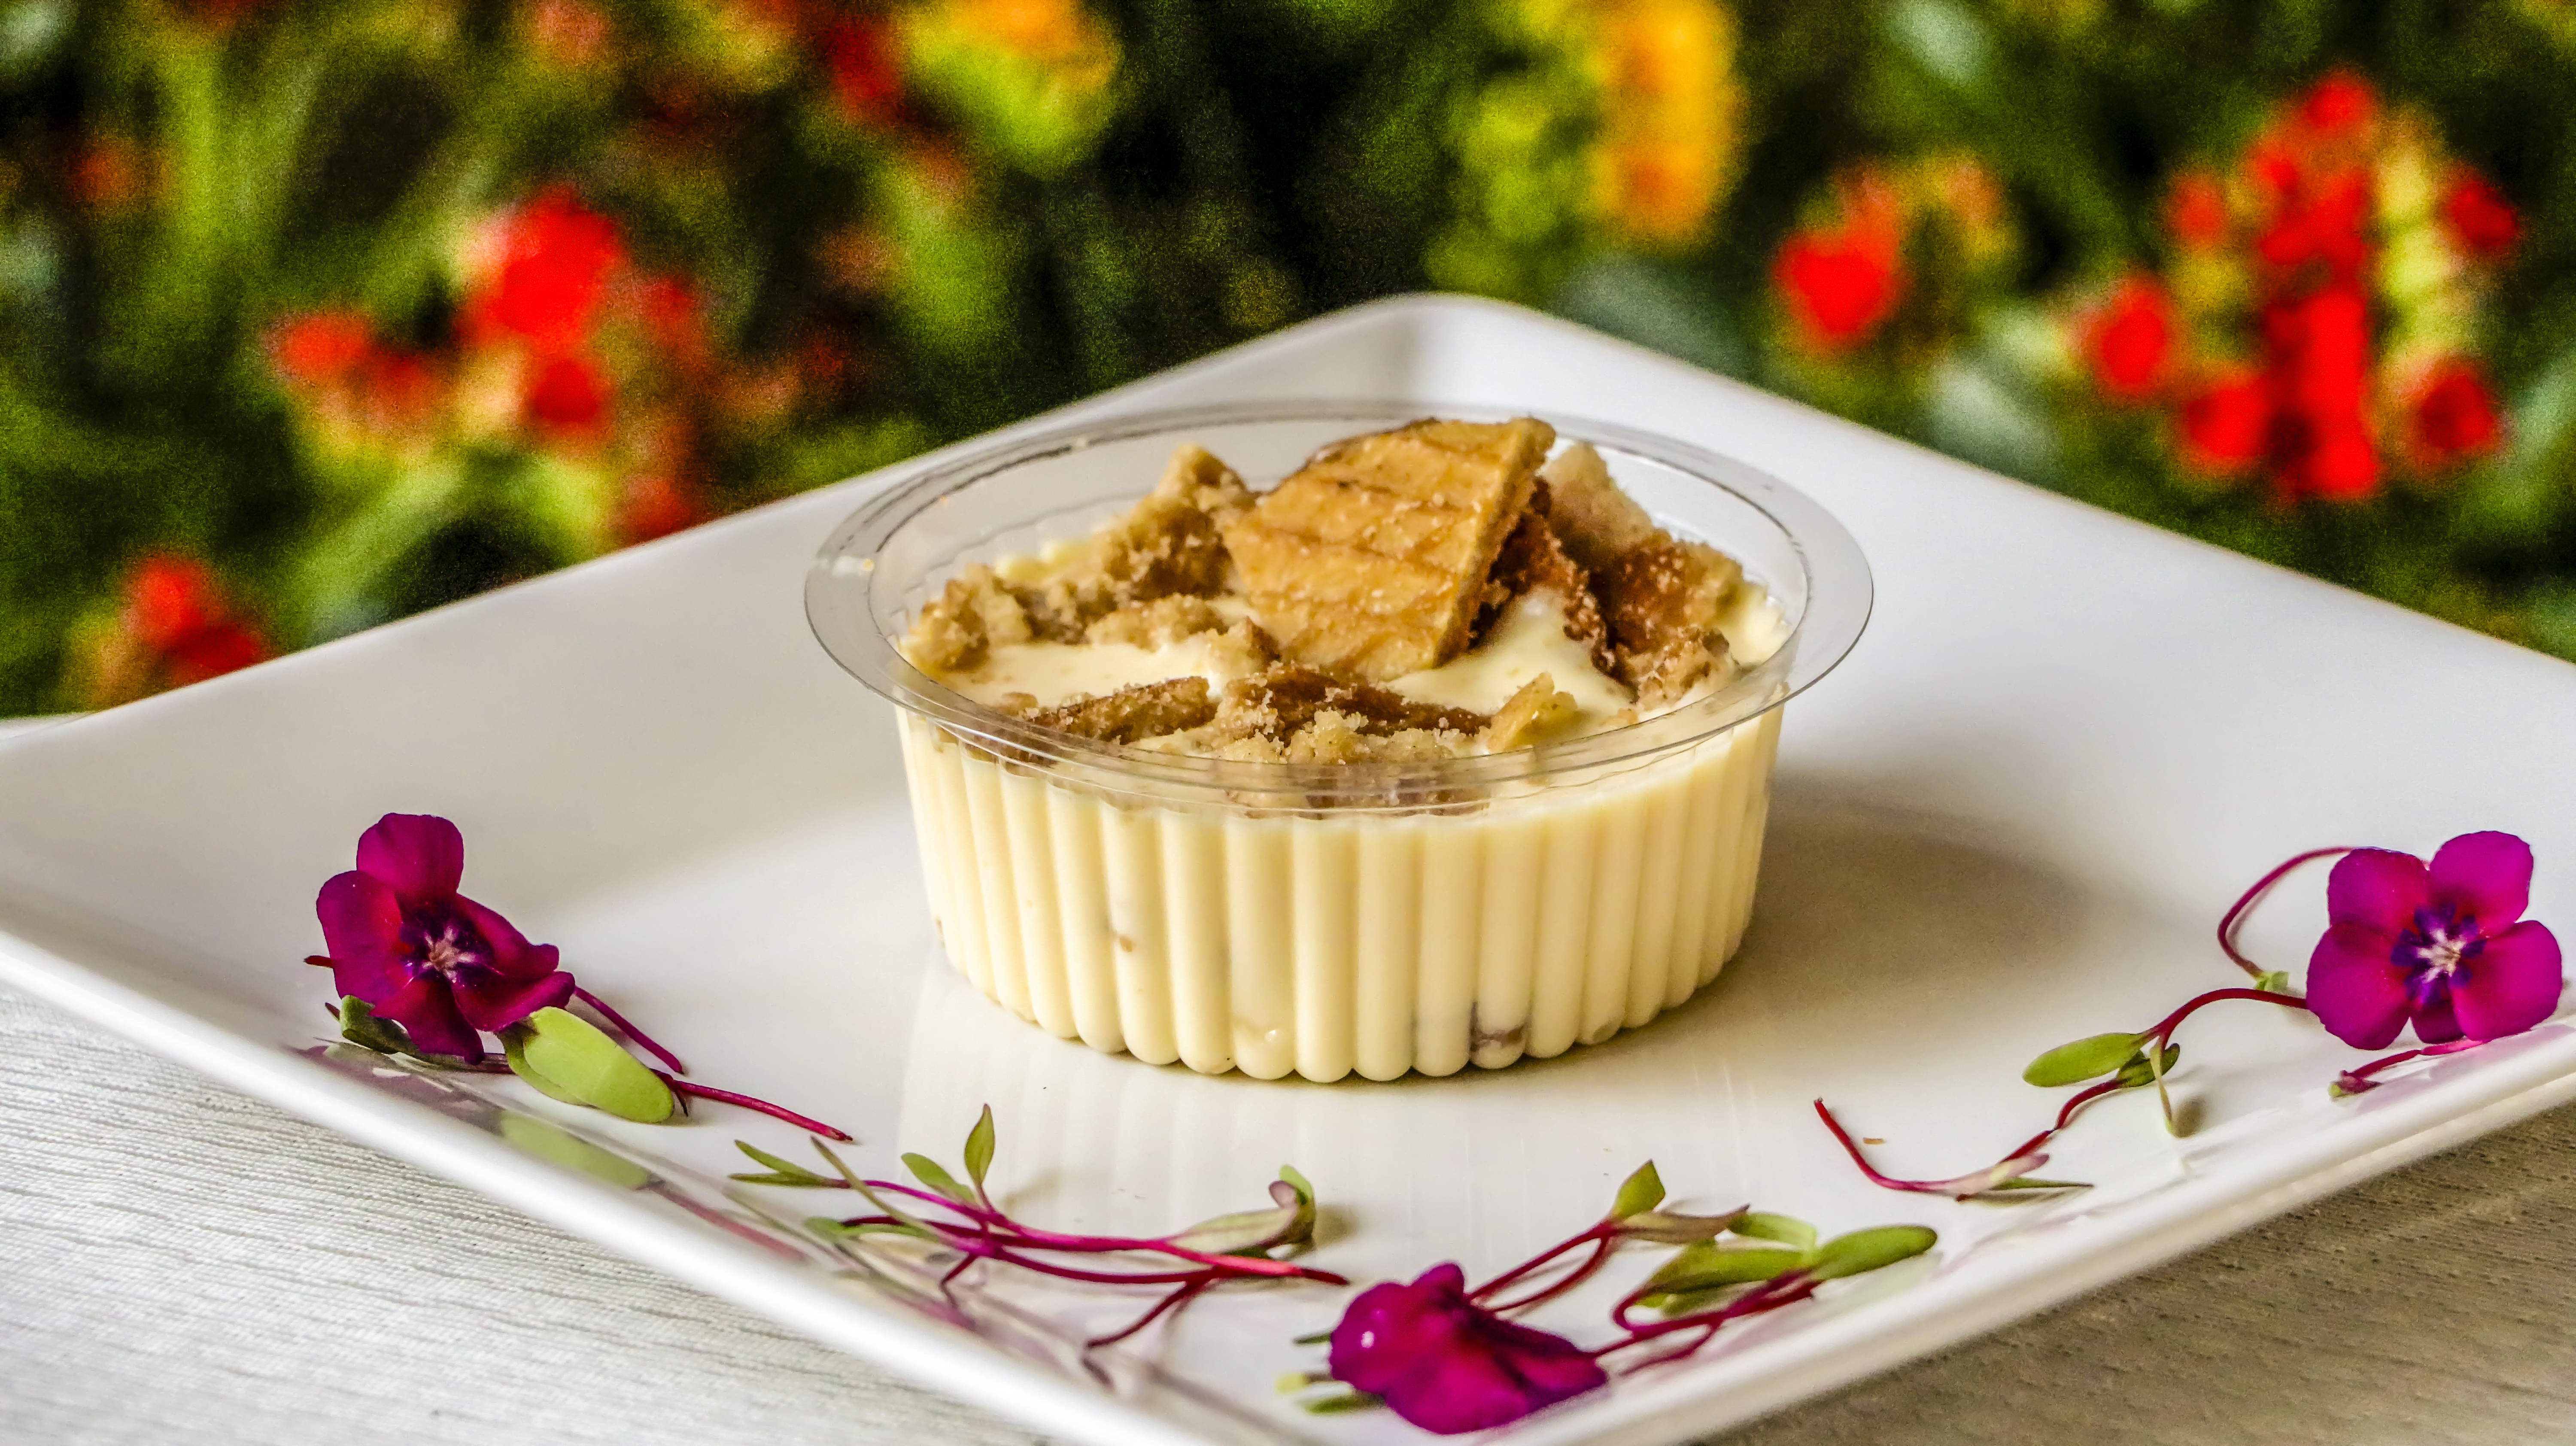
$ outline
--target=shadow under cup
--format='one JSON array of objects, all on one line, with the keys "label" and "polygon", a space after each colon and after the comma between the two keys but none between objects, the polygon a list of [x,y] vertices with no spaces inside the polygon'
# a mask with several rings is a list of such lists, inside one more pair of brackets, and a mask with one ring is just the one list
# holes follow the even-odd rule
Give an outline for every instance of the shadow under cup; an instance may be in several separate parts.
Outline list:
[{"label": "shadow under cup", "polygon": [[[935,467],[878,495],[836,529],[808,574],[806,607],[819,640],[845,668],[896,705],[930,903],[951,962],[984,995],[1059,1036],[1206,1073],[1384,1079],[1551,1056],[1646,1022],[1705,985],[1738,947],[1751,907],[1782,706],[1846,655],[1869,615],[1870,575],[1851,536],[1812,501],[1758,470],[1675,442],[1611,426],[1550,418],[1561,441],[1592,442],[1621,486],[1671,531],[1729,552],[1771,593],[1790,629],[1785,644],[1719,690],[1632,726],[1498,755],[1398,764],[1295,765],[1180,757],[1059,734],[977,704],[913,667],[896,648],[920,608],[964,565],[1035,552],[1121,514],[1159,478],[1175,446],[1195,441],[1264,489],[1328,443],[1419,418],[1418,404],[1316,402],[1141,414],[1018,438]],[[1459,420],[1506,421],[1513,413],[1444,408]]]}]

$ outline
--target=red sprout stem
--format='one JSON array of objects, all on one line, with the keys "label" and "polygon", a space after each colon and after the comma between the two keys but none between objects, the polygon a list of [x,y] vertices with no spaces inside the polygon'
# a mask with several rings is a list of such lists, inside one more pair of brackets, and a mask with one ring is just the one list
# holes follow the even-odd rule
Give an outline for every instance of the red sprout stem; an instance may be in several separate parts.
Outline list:
[{"label": "red sprout stem", "polygon": [[[1590,1253],[1575,1268],[1556,1280],[1537,1288],[1515,1300],[1491,1305],[1487,1308],[1498,1314],[1525,1310],[1569,1292],[1594,1276],[1608,1261],[1616,1246],[1617,1236],[1615,1230],[1599,1237]],[[1484,1291],[1492,1291],[1490,1282]]]},{"label": "red sprout stem", "polygon": [[[967,1204],[934,1192],[895,1181],[866,1181],[870,1189],[903,1196],[954,1213],[988,1230],[997,1227],[1010,1233],[1014,1242],[1027,1248],[1081,1254],[1099,1254],[1126,1251],[1163,1254],[1202,1266],[1251,1275],[1302,1276],[1318,1280],[1328,1273],[1310,1271],[1287,1262],[1256,1256],[1218,1255],[1173,1244],[1168,1238],[1134,1238],[1059,1234],[1013,1220],[997,1210]],[[962,1227],[933,1224],[933,1228],[948,1230]]]},{"label": "red sprout stem", "polygon": [[2485,1041],[2460,1039],[2395,1053],[2370,1061],[2345,1072],[2338,1077],[2337,1086],[2344,1094],[2357,1094],[2377,1087],[2376,1076],[2403,1064],[2422,1058],[2444,1056],[2476,1047]]},{"label": "red sprout stem", "polygon": [[2278,865],[2245,891],[2222,918],[2217,929],[2217,942],[2224,953],[2249,975],[2259,978],[2265,971],[2241,952],[2236,943],[2236,931],[2247,910],[2294,869],[2317,859],[2339,856],[2356,851],[2356,846],[2336,846],[2303,852]]},{"label": "red sprout stem", "polygon": [[2150,1047],[2160,1050],[2169,1043],[2172,1035],[2189,1017],[2210,1004],[2235,999],[2255,1000],[2304,1011],[2308,1009],[2305,999],[2258,989],[2224,988],[2206,992],[2187,1001],[2164,1019],[2140,1034]]},{"label": "red sprout stem", "polygon": [[[2046,1157],[2023,1150],[2006,1156],[1987,1170],[1949,1180],[1934,1181],[1901,1179],[1885,1175],[1869,1163],[1855,1138],[1846,1130],[1822,1099],[1813,1100],[1813,1108],[1852,1161],[1870,1182],[1888,1190],[1940,1195],[1955,1199],[1983,1193],[2006,1180],[2044,1164]],[[2050,1131],[2033,1138],[2044,1142]]]},{"label": "red sprout stem", "polygon": [[[657,1042],[618,1011],[590,991],[577,986],[572,992],[574,997],[589,1005],[636,1044],[660,1060],[673,1075],[684,1075],[688,1071],[677,1056]],[[827,1131],[833,1138],[847,1140],[848,1136]]]},{"label": "red sprout stem", "polygon": [[1165,1314],[1186,1305],[1216,1282],[1213,1278],[1203,1273],[1169,1293],[1134,1321],[1118,1331],[1085,1341],[1085,1350],[1097,1349],[1114,1344],[1135,1334]]},{"label": "red sprout stem", "polygon": [[1497,1310],[1525,1308],[1561,1293],[1595,1272],[1606,1258],[1608,1245],[1615,1240],[1618,1230],[1616,1222],[1604,1220],[1593,1225],[1499,1275],[1469,1293],[1468,1300],[1478,1303],[1529,1276],[1571,1251],[1587,1244],[1597,1244],[1594,1255],[1568,1278],[1543,1288],[1540,1292],[1510,1306],[1492,1307]]},{"label": "red sprout stem", "polygon": [[758,1098],[677,1078],[669,1073],[657,1070],[655,1074],[682,1097],[697,1097],[754,1111],[788,1123],[808,1132],[837,1142],[850,1143],[854,1137],[835,1127]]},{"label": "red sprout stem", "polygon": [[1683,1358],[1699,1350],[1727,1323],[1797,1303],[1811,1296],[1823,1282],[1801,1271],[1793,1271],[1761,1284],[1723,1306],[1679,1316],[1666,1321],[1634,1326],[1619,1322],[1627,1338],[1589,1353],[1596,1359],[1678,1332],[1698,1330],[1703,1334],[1677,1350],[1665,1352],[1624,1368],[1628,1374]]}]

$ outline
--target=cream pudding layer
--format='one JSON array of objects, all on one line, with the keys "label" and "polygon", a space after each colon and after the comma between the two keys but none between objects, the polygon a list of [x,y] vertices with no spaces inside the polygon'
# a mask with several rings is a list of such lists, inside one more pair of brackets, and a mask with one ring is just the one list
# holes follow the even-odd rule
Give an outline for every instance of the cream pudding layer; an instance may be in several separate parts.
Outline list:
[{"label": "cream pudding layer", "polygon": [[1328,1082],[1352,1073],[1379,1080],[1551,1056],[1647,1022],[1712,979],[1737,947],[1750,914],[1781,710],[1777,709],[1624,772],[1502,798],[1465,812],[1307,814],[1158,805],[1066,785],[1041,768],[1005,761],[907,713],[902,736],[930,899],[951,962],[986,996],[1057,1035],[1156,1064]]},{"label": "cream pudding layer", "polygon": [[[1711,980],[1740,943],[1751,908],[1781,710],[1629,760],[1459,787],[1443,780],[1461,758],[1553,748],[1704,700],[1784,648],[1792,629],[1767,591],[1719,552],[1666,534],[1617,489],[1597,453],[1523,422],[1491,427],[1432,422],[1331,447],[1272,492],[1257,495],[1210,455],[1186,446],[1146,502],[1092,535],[962,571],[916,621],[906,656],[952,690],[1002,713],[1115,747],[1257,765],[1279,785],[1229,793],[1120,785],[1114,763],[1071,769],[963,739],[917,713],[901,733],[929,892],[951,962],[988,997],[1060,1037],[1206,1073],[1384,1079],[1551,1056],[1644,1023]],[[1375,769],[1396,796],[1339,805],[1329,780],[1336,765]]]}]

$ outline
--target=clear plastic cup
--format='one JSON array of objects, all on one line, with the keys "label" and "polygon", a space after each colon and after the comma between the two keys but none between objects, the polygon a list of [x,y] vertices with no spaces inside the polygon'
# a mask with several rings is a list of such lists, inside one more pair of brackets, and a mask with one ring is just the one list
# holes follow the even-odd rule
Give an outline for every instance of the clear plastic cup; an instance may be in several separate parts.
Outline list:
[{"label": "clear plastic cup", "polygon": [[[1626,428],[1547,416],[1561,440],[1593,443],[1620,485],[1670,531],[1726,551],[1771,592],[1790,631],[1783,646],[1717,691],[1634,725],[1518,751],[1428,763],[1282,764],[1174,756],[1056,733],[975,703],[912,666],[897,649],[917,612],[958,569],[1083,536],[1149,491],[1177,444],[1195,441],[1264,489],[1327,443],[1418,419],[1419,404],[1307,402],[1142,413],[1026,436],[951,461],[875,496],[834,531],[807,577],[807,614],[828,652],[896,707],[930,904],[948,957],[985,996],[1059,1036],[1206,1073],[1384,1079],[1551,1056],[1647,1022],[1707,984],[1738,947],[1751,911],[1782,705],[1836,665],[1859,637],[1871,605],[1869,570],[1850,535],[1813,501],[1745,464]],[[1518,414],[1445,407],[1442,416],[1497,422]]]}]

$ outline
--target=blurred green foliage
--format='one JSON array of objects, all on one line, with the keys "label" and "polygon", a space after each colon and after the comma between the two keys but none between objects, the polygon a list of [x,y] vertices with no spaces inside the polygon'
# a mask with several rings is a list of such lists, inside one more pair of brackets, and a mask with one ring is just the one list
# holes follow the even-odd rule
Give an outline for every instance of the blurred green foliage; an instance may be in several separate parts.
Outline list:
[{"label": "blurred green foliage", "polygon": [[1479,291],[1541,306],[2063,491],[2571,657],[2576,648],[2576,151],[2576,5],[2563,0],[1171,0],[100,0],[0,0],[0,712],[115,703],[881,464],[1360,299],[1429,287]]}]

